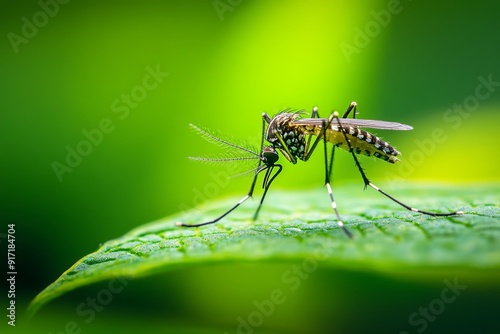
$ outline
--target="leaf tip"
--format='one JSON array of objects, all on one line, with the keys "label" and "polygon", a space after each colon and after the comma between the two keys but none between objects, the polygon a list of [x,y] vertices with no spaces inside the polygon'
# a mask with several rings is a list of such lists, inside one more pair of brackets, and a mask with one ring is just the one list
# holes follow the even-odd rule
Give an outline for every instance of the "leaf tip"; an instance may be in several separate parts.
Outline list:
[{"label": "leaf tip", "polygon": [[39,298],[38,296],[33,300],[31,301],[26,311],[27,316],[30,318],[31,318],[37,313],[41,306],[40,301],[39,303]]}]

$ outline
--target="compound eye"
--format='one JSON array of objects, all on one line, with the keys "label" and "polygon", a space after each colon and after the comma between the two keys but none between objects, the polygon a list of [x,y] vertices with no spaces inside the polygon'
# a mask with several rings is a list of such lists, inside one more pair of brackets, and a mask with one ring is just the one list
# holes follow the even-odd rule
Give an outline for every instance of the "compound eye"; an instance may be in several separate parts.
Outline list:
[{"label": "compound eye", "polygon": [[267,146],[263,148],[262,153],[261,155],[266,165],[273,165],[278,161],[279,157],[278,153],[276,151],[273,147],[269,146]]}]

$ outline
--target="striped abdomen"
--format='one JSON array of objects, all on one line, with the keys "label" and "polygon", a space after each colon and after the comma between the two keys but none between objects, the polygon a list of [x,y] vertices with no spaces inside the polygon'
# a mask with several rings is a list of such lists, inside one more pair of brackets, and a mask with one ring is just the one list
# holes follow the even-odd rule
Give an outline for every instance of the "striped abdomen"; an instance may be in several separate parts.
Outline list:
[{"label": "striped abdomen", "polygon": [[[368,132],[352,126],[345,126],[344,129],[347,137],[353,150],[356,154],[362,154],[368,156],[373,156],[384,160],[391,163],[394,163],[400,161],[397,157],[400,153],[393,146],[374,135]],[[326,131],[326,137],[327,141],[340,148],[349,151],[349,147],[342,132],[337,125],[333,125]],[[305,126],[305,132],[313,135],[318,136],[322,130],[320,126]]]}]

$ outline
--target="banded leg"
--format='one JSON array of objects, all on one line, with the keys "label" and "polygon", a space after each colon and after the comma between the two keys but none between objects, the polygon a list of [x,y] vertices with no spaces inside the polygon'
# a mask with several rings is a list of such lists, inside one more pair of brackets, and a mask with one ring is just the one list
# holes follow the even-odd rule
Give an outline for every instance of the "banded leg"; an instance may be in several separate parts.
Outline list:
[{"label": "banded leg", "polygon": [[330,177],[332,172],[335,147],[335,145],[332,149],[330,158],[330,162],[328,162],[327,141],[325,138],[326,128],[327,123],[324,121],[322,126],[323,132],[324,153],[325,165],[325,183],[331,202],[331,206],[334,211],[337,218],[337,225],[345,232],[348,237],[352,239],[354,237],[349,230],[345,226],[343,223],[339,213],[337,207],[334,197],[330,181]]},{"label": "banded leg", "polygon": [[[322,130],[321,135],[317,137],[312,146],[310,150],[308,149],[305,150],[304,161],[307,161],[316,147],[319,141],[323,139],[325,167],[325,183],[330,198],[331,204],[337,218],[337,225],[345,232],[348,237],[352,239],[354,237],[351,233],[344,225],[341,218],[339,213],[337,207],[334,197],[330,181],[333,168],[334,155],[335,149],[335,145],[332,149],[331,153],[330,160],[328,160],[328,155],[326,135],[326,131],[330,126],[334,118],[330,117],[327,121],[322,121]],[[313,118],[320,117],[316,107],[314,107],[311,117]],[[311,137],[310,136],[307,145],[308,148]],[[338,116],[336,112],[334,112],[334,115]]]},{"label": "banded leg", "polygon": [[334,114],[333,116],[337,122],[343,134],[349,148],[349,152],[350,152],[355,162],[356,167],[360,173],[364,183],[365,188],[369,186],[396,203],[410,211],[428,215],[433,216],[445,216],[462,215],[464,211],[456,211],[445,213],[438,213],[421,210],[410,206],[402,202],[381,189],[374,184],[369,180],[362,167],[352,147],[350,142],[347,137],[345,130],[341,125],[339,119]]}]

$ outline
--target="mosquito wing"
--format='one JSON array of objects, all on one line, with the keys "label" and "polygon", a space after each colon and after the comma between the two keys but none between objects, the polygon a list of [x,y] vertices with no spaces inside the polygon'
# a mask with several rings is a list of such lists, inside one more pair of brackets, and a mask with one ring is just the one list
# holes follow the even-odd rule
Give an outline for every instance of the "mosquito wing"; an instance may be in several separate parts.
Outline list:
[{"label": "mosquito wing", "polygon": [[[378,120],[370,120],[349,118],[339,118],[341,125],[368,128],[374,129],[395,130],[412,130],[413,128],[408,125],[395,122],[382,121]],[[294,124],[303,125],[307,125],[322,126],[323,122],[327,122],[328,120],[324,118],[305,118],[294,121]],[[334,120],[332,124],[335,125],[336,121]]]}]

